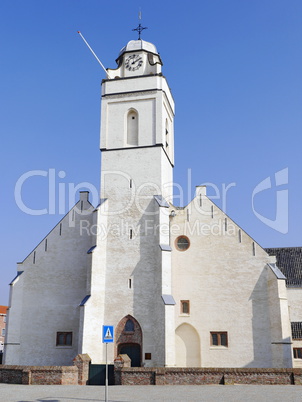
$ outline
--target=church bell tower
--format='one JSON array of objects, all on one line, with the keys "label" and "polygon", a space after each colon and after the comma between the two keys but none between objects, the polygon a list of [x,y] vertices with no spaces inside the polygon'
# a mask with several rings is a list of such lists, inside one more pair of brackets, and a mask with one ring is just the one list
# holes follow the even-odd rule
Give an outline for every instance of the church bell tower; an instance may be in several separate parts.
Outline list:
[{"label": "church bell tower", "polygon": [[[167,190],[166,184],[172,181],[172,169],[174,162],[174,136],[173,132],[174,104],[172,96],[166,80],[161,71],[162,62],[154,44],[141,40],[132,40],[121,50],[116,61],[118,65],[116,70],[108,69],[108,79],[102,81],[102,89],[101,149],[103,153],[103,171],[117,167],[126,172],[129,166],[118,166],[114,152],[118,151],[129,156],[133,149],[144,154],[141,167],[136,159],[134,167],[138,177],[139,173],[136,169],[154,169],[155,165],[160,166],[168,162],[168,167],[162,171],[162,177],[156,177],[156,183],[165,197],[171,198],[171,191]],[[114,159],[113,166],[106,166],[109,161],[108,159]],[[106,191],[101,184],[102,196],[106,196]],[[158,147],[162,152],[154,151]],[[147,182],[152,177],[146,176]],[[139,177],[132,178],[140,181]],[[157,162],[155,158],[161,158]],[[127,156],[127,165],[129,160]],[[147,166],[148,162],[152,164]]]},{"label": "church bell tower", "polygon": [[101,345],[94,343],[89,334],[97,331],[98,325],[102,323],[115,326],[115,341],[109,353],[112,361],[119,353],[128,353],[134,366],[162,366],[174,364],[174,303],[166,303],[166,295],[171,295],[171,248],[169,244],[169,202],[172,202],[174,151],[173,125],[174,115],[174,102],[166,80],[161,71],[162,62],[155,45],[140,39],[131,41],[119,52],[116,69],[107,69],[108,77],[102,81],[101,136],[102,165],[101,172],[101,202],[97,210],[97,219],[98,231],[95,240],[96,247],[91,255],[91,278],[88,291],[92,295],[86,306],[83,330],[83,353],[88,353],[97,364],[105,353]]}]

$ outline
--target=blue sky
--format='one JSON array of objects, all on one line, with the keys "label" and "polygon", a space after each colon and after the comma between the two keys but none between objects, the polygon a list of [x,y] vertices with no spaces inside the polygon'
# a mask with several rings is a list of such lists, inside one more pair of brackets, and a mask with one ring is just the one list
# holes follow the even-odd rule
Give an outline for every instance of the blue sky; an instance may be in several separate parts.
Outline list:
[{"label": "blue sky", "polygon": [[[48,173],[50,168],[56,175],[57,201],[59,196],[59,185],[64,186],[68,198],[68,183],[89,182],[99,189],[100,169],[99,134],[100,114],[100,83],[105,74],[76,32],[80,30],[106,67],[113,68],[119,51],[129,40],[136,39],[136,34],[130,30],[138,25],[137,15],[140,6],[143,14],[143,25],[149,28],[143,32],[143,39],[156,45],[164,63],[163,71],[172,90],[176,106],[175,129],[175,159],[174,180],[185,189],[185,204],[192,198],[195,185],[209,182],[216,186],[220,194],[223,187],[234,183],[227,193],[226,213],[264,247],[302,246],[301,229],[302,214],[301,210],[302,58],[302,2],[298,0],[218,0],[177,2],[173,1],[117,1],[113,2],[96,0],[2,0],[0,7],[1,56],[0,73],[1,184],[1,247],[0,304],[8,304],[8,284],[15,275],[17,261],[22,261],[61,218],[55,203],[55,214],[32,216],[21,211],[15,201],[14,190],[19,178],[28,171],[37,170]],[[22,194],[24,203],[33,209],[48,208],[48,177],[34,176],[23,185]],[[257,185],[267,178],[271,178],[271,187],[254,195],[254,207],[258,215],[252,210],[252,194]],[[288,217],[288,230],[285,234],[266,224],[281,219],[283,229]],[[277,196],[289,196],[288,212],[285,203],[278,205]],[[275,182],[275,174],[281,171],[282,180]],[[214,186],[209,186],[209,195],[215,195]],[[61,178],[57,176],[63,170],[67,176]],[[216,199],[217,205],[222,206],[222,199]],[[259,216],[270,220],[265,223]]]}]

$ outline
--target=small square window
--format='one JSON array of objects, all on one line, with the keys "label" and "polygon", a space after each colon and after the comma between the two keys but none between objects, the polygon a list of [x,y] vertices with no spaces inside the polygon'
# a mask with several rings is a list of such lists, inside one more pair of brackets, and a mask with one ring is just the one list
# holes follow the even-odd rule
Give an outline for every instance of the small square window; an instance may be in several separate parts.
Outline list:
[{"label": "small square window", "polygon": [[145,360],[151,360],[151,353],[145,353]]},{"label": "small square window", "polygon": [[221,346],[228,347],[228,339],[227,332],[212,332],[210,333],[211,337],[211,346]]},{"label": "small square window", "polygon": [[181,300],[181,314],[185,314],[189,315],[190,313],[190,301],[188,300]]},{"label": "small square window", "polygon": [[56,342],[56,346],[72,346],[72,332],[57,332]]},{"label": "small square window", "polygon": [[293,352],[295,360],[296,359],[302,359],[302,348],[293,348]]}]

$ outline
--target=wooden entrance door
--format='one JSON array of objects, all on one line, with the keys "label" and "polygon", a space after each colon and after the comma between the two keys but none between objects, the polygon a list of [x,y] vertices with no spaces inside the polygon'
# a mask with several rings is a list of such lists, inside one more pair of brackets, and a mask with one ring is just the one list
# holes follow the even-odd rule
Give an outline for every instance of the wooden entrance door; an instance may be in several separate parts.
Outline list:
[{"label": "wooden entrance door", "polygon": [[131,367],[140,367],[141,365],[141,348],[139,344],[129,344],[125,343],[127,344],[120,344],[119,346],[119,350],[118,354],[126,354],[130,357],[131,361]]}]

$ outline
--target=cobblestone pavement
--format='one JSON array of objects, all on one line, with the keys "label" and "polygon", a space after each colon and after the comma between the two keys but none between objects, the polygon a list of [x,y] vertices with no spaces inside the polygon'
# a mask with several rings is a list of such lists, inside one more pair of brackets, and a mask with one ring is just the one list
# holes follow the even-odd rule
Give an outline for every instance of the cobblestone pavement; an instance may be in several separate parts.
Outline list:
[{"label": "cobblestone pavement", "polygon": [[[175,385],[177,386],[110,386],[108,394],[108,402],[141,401],[184,401],[235,402],[239,401],[250,402],[302,402],[302,386],[283,386],[273,385],[269,386],[261,385],[244,385],[224,386],[220,385],[188,386]],[[0,384],[0,402],[68,402],[72,401],[83,402],[105,401],[105,388],[102,386],[52,386],[22,385]]]}]

